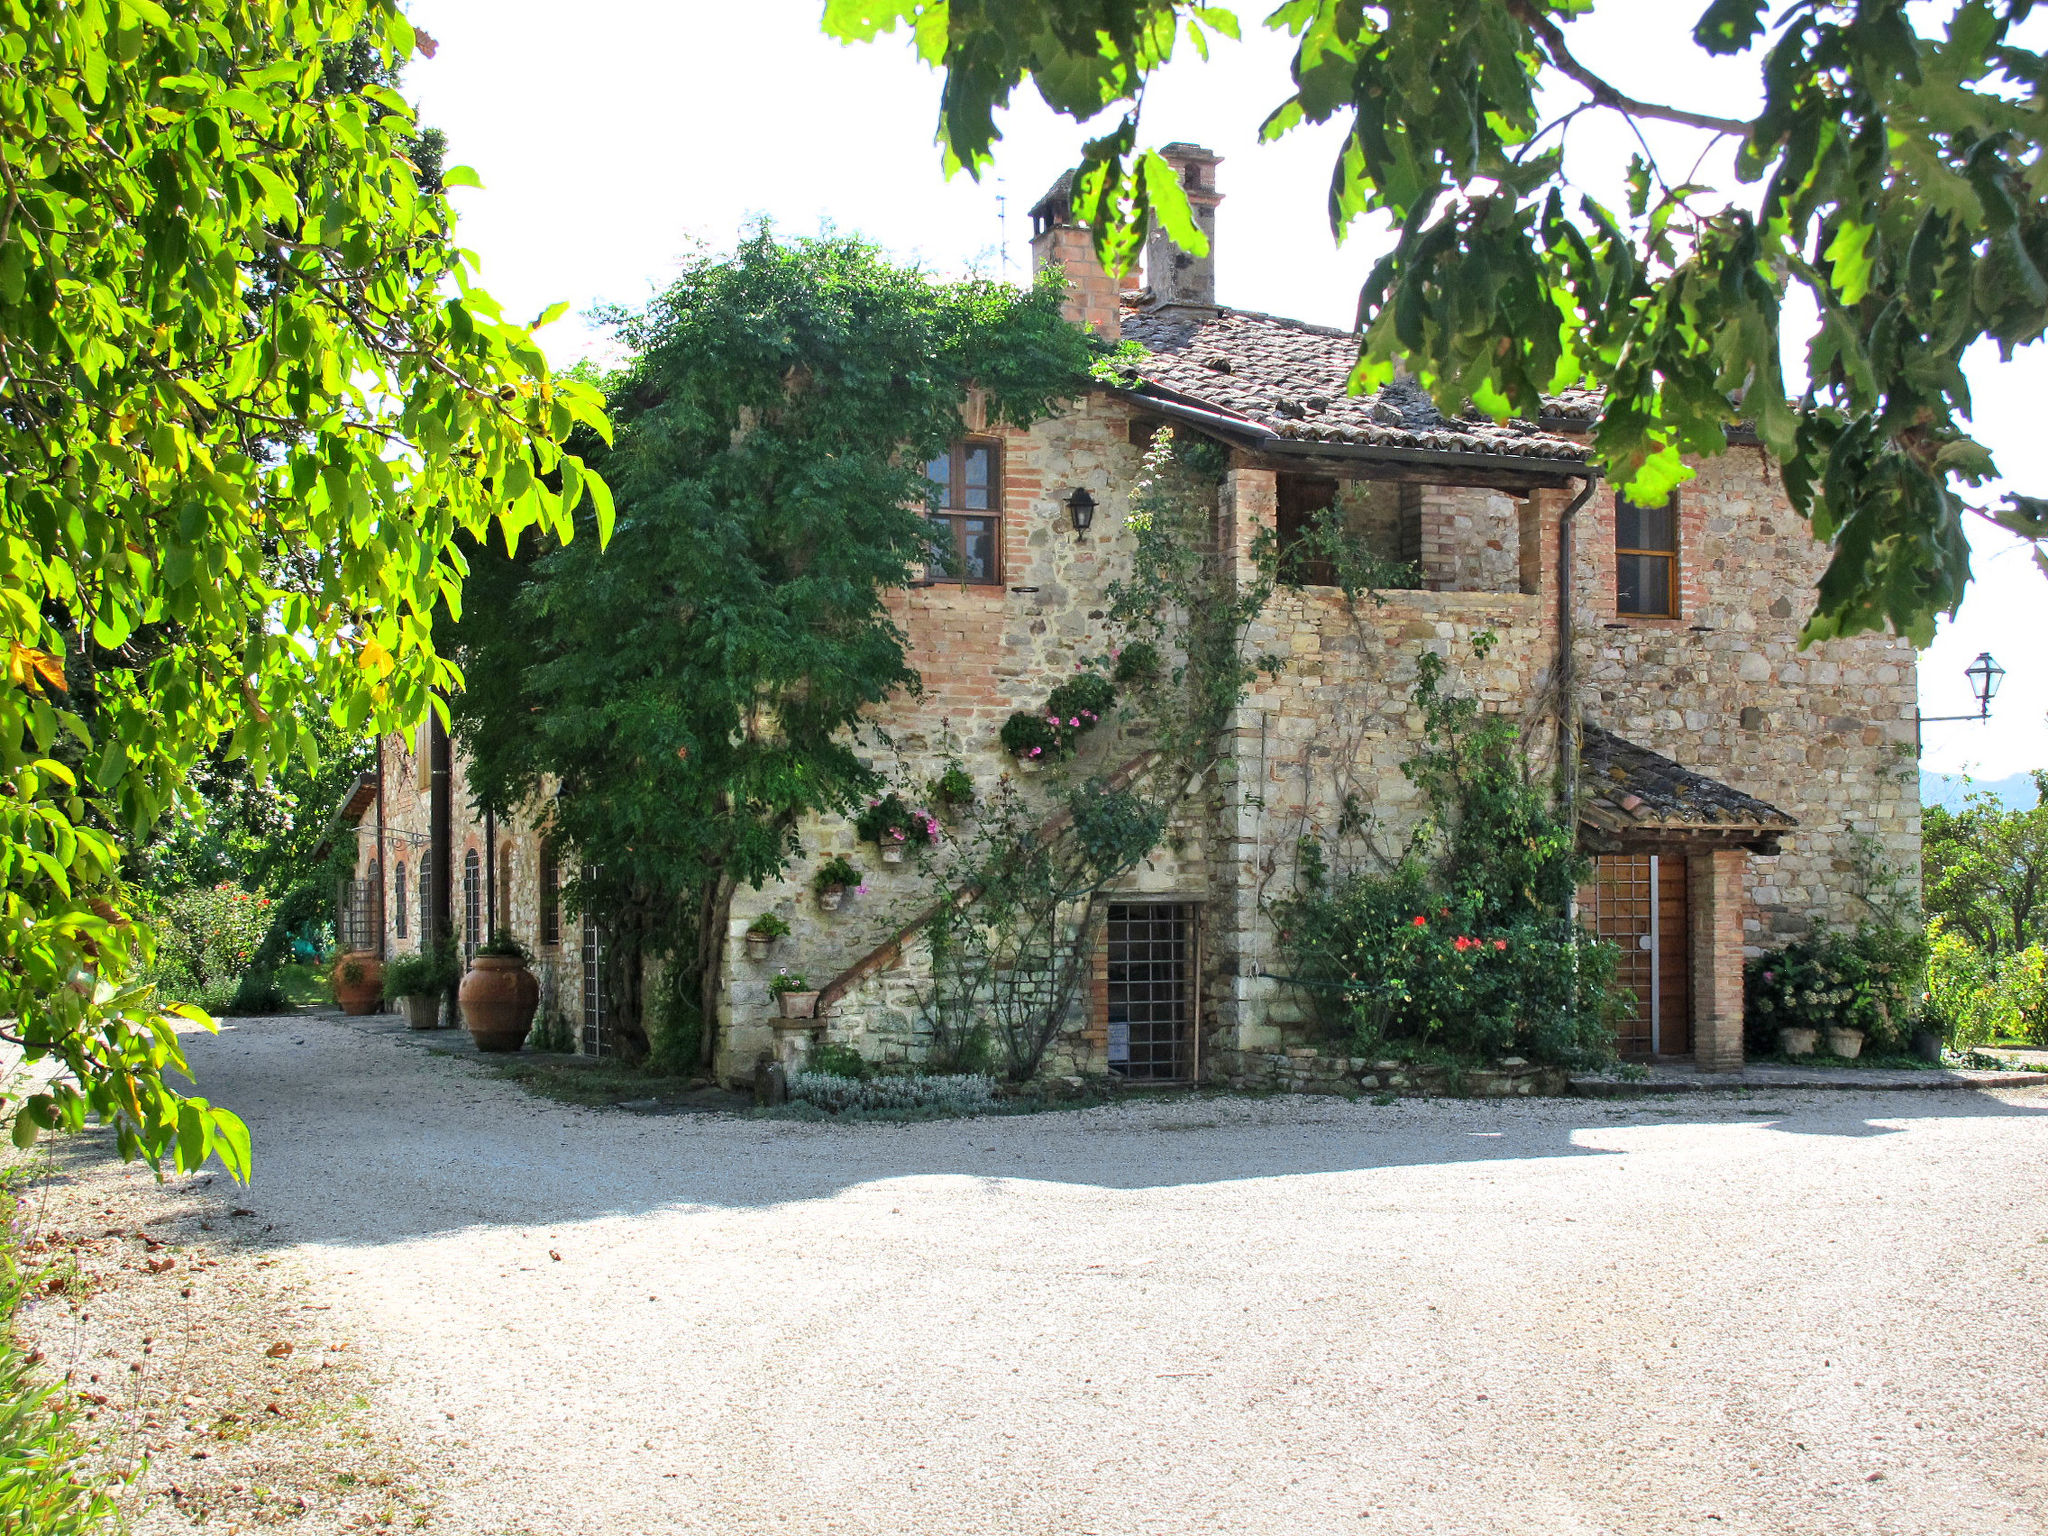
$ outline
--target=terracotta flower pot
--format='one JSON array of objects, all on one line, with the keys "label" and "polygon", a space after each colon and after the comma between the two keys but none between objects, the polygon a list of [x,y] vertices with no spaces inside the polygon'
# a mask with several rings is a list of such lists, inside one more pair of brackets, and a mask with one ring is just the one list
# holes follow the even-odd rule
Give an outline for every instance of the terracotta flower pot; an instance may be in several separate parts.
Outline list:
[{"label": "terracotta flower pot", "polygon": [[903,864],[905,857],[905,849],[899,846],[884,847],[881,851],[881,858],[883,863],[893,865]]},{"label": "terracotta flower pot", "polygon": [[817,901],[821,910],[830,912],[838,910],[844,898],[844,887],[833,887],[817,893]]},{"label": "terracotta flower pot", "polygon": [[1779,1045],[1782,1054],[1793,1057],[1811,1056],[1816,1048],[1819,1031],[1809,1027],[1784,1027],[1779,1030]]},{"label": "terracotta flower pot", "polygon": [[373,951],[357,951],[344,954],[335,962],[330,979],[336,1000],[346,1015],[366,1015],[375,1011],[382,997],[383,967]]},{"label": "terracotta flower pot", "polygon": [[1825,1032],[1829,1051],[1835,1056],[1842,1059],[1854,1059],[1859,1056],[1864,1043],[1865,1035],[1863,1031],[1854,1029],[1831,1027]]},{"label": "terracotta flower pot", "polygon": [[1044,759],[1042,755],[1035,757],[1028,754],[1019,754],[1014,758],[1019,774],[1029,775],[1038,773],[1043,765]]},{"label": "terracotta flower pot", "polygon": [[814,1019],[820,993],[816,991],[788,991],[777,994],[780,1016],[786,1019]]},{"label": "terracotta flower pot", "polygon": [[425,1031],[438,1028],[440,1021],[441,994],[437,993],[410,994],[400,1000],[403,1011],[412,1029]]},{"label": "terracotta flower pot", "polygon": [[458,998],[466,1025],[479,1051],[515,1052],[521,1049],[532,1024],[539,1000],[539,983],[519,957],[477,954],[459,985]]},{"label": "terracotta flower pot", "polygon": [[751,961],[759,962],[767,959],[775,941],[772,936],[748,933],[745,937],[746,956]]}]

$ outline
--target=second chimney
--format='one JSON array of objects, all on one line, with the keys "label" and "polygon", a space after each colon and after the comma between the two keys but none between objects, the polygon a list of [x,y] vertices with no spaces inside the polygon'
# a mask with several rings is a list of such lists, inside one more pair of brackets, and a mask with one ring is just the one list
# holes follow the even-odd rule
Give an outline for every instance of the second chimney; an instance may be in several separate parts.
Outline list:
[{"label": "second chimney", "polygon": [[1091,232],[1076,221],[1072,211],[1073,172],[1064,173],[1031,210],[1033,225],[1032,249],[1034,274],[1048,266],[1059,266],[1069,282],[1065,311],[1068,319],[1091,330],[1112,344],[1121,338],[1120,288],[1096,257]]},{"label": "second chimney", "polygon": [[1191,204],[1196,224],[1208,241],[1208,254],[1199,257],[1180,249],[1154,219],[1146,237],[1145,268],[1154,307],[1177,305],[1215,308],[1216,209],[1222,197],[1215,189],[1215,169],[1221,157],[1198,145],[1176,141],[1161,148],[1160,155],[1173,168]]}]

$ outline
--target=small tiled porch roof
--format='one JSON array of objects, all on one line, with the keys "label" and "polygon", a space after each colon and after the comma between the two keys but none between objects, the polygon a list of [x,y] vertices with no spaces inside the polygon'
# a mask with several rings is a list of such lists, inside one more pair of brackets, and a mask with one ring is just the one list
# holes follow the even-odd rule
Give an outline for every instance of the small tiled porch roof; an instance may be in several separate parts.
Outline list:
[{"label": "small tiled porch roof", "polygon": [[1149,355],[1132,365],[1138,392],[1200,406],[1286,440],[1415,451],[1547,460],[1573,469],[1585,458],[1585,443],[1563,434],[1588,429],[1598,416],[1599,396],[1574,389],[1545,400],[1542,422],[1496,421],[1482,415],[1445,417],[1422,388],[1400,379],[1371,394],[1355,396],[1346,391],[1358,354],[1358,338],[1349,332],[1245,310],[1177,305],[1154,307],[1141,295],[1126,295],[1121,317],[1122,337],[1143,347]]},{"label": "small tiled porch roof", "polygon": [[1580,824],[1585,843],[1597,850],[1679,843],[1747,847],[1764,853],[1777,853],[1779,837],[1797,827],[1796,819],[1771,804],[1682,766],[1675,761],[1589,723],[1583,729],[1580,757]]}]

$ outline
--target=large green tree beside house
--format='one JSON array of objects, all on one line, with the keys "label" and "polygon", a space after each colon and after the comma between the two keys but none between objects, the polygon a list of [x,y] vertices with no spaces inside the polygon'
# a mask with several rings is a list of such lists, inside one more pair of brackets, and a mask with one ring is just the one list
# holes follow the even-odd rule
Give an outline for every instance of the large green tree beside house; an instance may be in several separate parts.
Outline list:
[{"label": "large green tree beside house", "polygon": [[698,1019],[715,1020],[727,911],[735,888],[777,877],[799,852],[798,823],[810,811],[849,809],[880,784],[862,722],[890,694],[919,686],[886,596],[933,555],[924,466],[959,436],[971,389],[979,390],[989,422],[1030,423],[1085,387],[1095,344],[1063,318],[1057,278],[1024,293],[987,281],[946,282],[894,264],[854,237],[783,240],[759,230],[730,259],[697,261],[645,311],[611,317],[632,360],[606,384],[619,429],[615,447],[591,451],[618,494],[618,527],[607,550],[531,534],[516,556],[480,550],[464,615],[448,639],[469,683],[452,707],[476,799],[502,812],[550,793],[547,821],[582,873],[569,884],[572,903],[600,915],[613,942],[613,1021],[638,1050],[640,958],[670,954],[694,982]]},{"label": "large green tree beside house", "polygon": [[585,495],[597,496],[599,533],[610,520],[603,484],[561,448],[573,428],[603,428],[597,392],[553,376],[526,327],[504,320],[457,245],[441,187],[475,182],[462,167],[445,170],[390,80],[424,45],[395,0],[3,0],[0,9],[0,865],[0,1035],[57,1074],[30,1094],[0,1086],[17,1143],[94,1114],[116,1126],[122,1151],[195,1167],[216,1149],[236,1172],[248,1169],[247,1134],[233,1114],[178,1092],[180,1007],[136,980],[154,943],[122,864],[177,805],[193,806],[199,765],[238,762],[259,782],[296,754],[318,772],[320,722],[357,735],[416,722],[457,675],[432,646],[432,616],[462,590],[457,535],[541,527],[566,540]]},{"label": "large green tree beside house", "polygon": [[[1833,553],[1805,633],[1812,639],[1888,626],[1926,644],[1937,613],[1957,608],[1970,575],[1964,519],[1976,511],[2031,541],[2048,571],[2048,498],[1981,507],[1971,493],[1997,473],[1989,451],[1969,435],[1964,355],[1981,342],[2008,354],[2048,326],[2048,58],[2018,35],[2034,0],[1976,0],[1935,8],[1894,0],[1710,0],[1692,33],[1701,55],[1752,57],[1762,109],[1742,118],[1693,98],[1683,58],[1655,59],[1656,100],[1634,95],[1582,64],[1573,45],[1594,0],[1284,0],[1263,21],[1296,42],[1289,79],[1275,81],[1265,138],[1335,120],[1344,130],[1327,200],[1335,233],[1384,213],[1397,235],[1362,287],[1359,388],[1384,383],[1402,358],[1445,408],[1540,416],[1544,393],[1580,384],[1606,392],[1593,458],[1635,500],[1658,504],[1689,475],[1682,456],[1718,453],[1739,425],[1751,426],[1780,463],[1789,495]],[[1152,218],[1190,250],[1203,244],[1178,179],[1142,138],[1145,83],[1178,53],[1206,52],[1241,30],[1230,8],[1184,0],[826,0],[825,30],[853,42],[905,28],[920,56],[945,74],[937,134],[947,168],[986,169],[999,136],[994,113],[1027,83],[1057,112],[1101,130],[1084,149],[1073,201],[1107,263],[1128,267]],[[1590,149],[1570,128],[1585,113],[1696,130],[1699,142],[1665,165],[1639,131],[1626,207],[1606,207],[1580,190]],[[1786,342],[1804,342],[1809,384],[1789,401],[1779,358]],[[1700,185],[1707,139],[1731,150],[1732,181]],[[1613,5],[1601,17],[1625,26],[1627,6]]]}]

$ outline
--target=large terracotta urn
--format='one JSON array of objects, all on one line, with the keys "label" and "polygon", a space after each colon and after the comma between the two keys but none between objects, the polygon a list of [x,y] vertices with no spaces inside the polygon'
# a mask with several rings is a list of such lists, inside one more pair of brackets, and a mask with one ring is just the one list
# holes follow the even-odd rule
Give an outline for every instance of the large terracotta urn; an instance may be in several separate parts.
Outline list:
[{"label": "large terracotta urn", "polygon": [[479,1051],[491,1052],[519,1052],[531,1028],[539,1000],[539,984],[521,957],[481,954],[473,956],[458,988],[458,999],[466,1027]]},{"label": "large terracotta urn", "polygon": [[383,967],[375,952],[366,950],[344,953],[335,963],[330,980],[336,1000],[346,1015],[366,1015],[375,1011],[382,997]]}]

